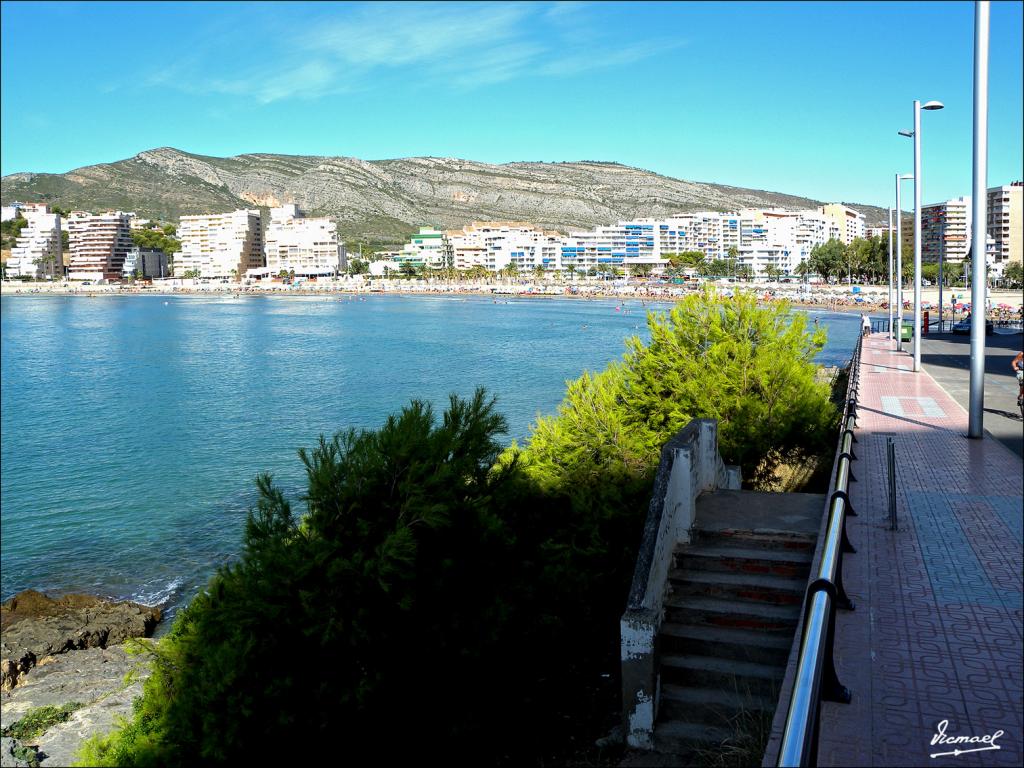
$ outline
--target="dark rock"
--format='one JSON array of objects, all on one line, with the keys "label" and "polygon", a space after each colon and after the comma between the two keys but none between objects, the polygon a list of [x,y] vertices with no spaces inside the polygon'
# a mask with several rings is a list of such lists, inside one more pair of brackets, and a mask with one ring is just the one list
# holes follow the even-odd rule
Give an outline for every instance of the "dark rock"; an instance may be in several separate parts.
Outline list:
[{"label": "dark rock", "polygon": [[95,647],[104,648],[133,637],[150,637],[161,617],[160,609],[129,602],[114,602],[87,595],[73,594],[55,599],[28,589],[0,605],[0,690],[9,690],[17,685],[22,676],[44,658],[69,651]]}]

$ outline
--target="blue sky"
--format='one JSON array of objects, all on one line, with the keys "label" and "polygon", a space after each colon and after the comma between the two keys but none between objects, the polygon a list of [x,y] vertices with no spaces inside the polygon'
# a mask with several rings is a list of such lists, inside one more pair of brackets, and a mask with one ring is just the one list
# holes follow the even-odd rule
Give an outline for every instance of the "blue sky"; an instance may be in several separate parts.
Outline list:
[{"label": "blue sky", "polygon": [[[608,159],[680,178],[787,192],[822,199],[890,205],[894,172],[911,170],[911,142],[895,133],[912,125],[912,99],[940,99],[947,109],[922,115],[925,202],[971,193],[973,2],[867,3],[311,3],[3,3],[1,35],[0,162],[3,171],[63,172],[83,165],[115,161],[161,145],[219,157],[249,152],[358,156],[366,160],[431,154],[490,161]],[[992,2],[989,183],[1022,179],[1022,2]]]}]

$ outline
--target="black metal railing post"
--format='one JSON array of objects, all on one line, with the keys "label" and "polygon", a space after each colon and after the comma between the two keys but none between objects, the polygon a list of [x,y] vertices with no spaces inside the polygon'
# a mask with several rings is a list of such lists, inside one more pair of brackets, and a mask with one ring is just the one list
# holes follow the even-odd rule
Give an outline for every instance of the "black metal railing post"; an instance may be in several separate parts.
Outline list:
[{"label": "black metal railing post", "polygon": [[889,517],[889,530],[893,531],[897,530],[896,486],[895,471],[896,473],[895,445],[892,437],[887,437],[887,454]]}]

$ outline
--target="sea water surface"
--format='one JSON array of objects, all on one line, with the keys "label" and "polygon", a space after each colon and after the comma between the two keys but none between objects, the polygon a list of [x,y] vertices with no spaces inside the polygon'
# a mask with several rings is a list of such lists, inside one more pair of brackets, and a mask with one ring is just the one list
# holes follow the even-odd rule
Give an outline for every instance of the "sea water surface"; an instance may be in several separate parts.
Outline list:
[{"label": "sea water surface", "polygon": [[[300,495],[303,472],[296,450],[347,427],[374,427],[414,397],[433,401],[439,416],[452,392],[468,397],[478,385],[489,389],[509,423],[509,439],[524,440],[538,414],[551,414],[563,397],[565,381],[621,357],[626,336],[647,337],[645,311],[669,308],[667,304],[569,299],[495,299],[480,297],[406,297],[370,295],[359,301],[349,297],[3,297],[0,303],[0,591],[4,600],[26,587],[53,593],[79,591],[177,608],[203,587],[216,567],[238,554],[246,511],[255,503],[254,476],[266,470],[294,497]],[[850,356],[859,326],[857,316],[813,312],[829,330],[829,342],[817,360],[826,365],[843,364]]]}]

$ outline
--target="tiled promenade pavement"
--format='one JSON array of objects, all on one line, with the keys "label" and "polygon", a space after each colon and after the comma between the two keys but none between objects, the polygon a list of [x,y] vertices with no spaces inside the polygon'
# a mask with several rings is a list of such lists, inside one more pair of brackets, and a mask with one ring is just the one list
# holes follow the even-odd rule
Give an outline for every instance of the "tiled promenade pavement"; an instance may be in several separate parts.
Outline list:
[{"label": "tiled promenade pavement", "polygon": [[[860,382],[857,440],[850,497],[858,516],[848,519],[848,534],[857,553],[844,556],[844,584],[857,609],[837,612],[836,665],[840,681],[853,692],[851,704],[823,703],[818,764],[825,766],[1020,766],[1024,757],[1022,638],[1022,461],[994,439],[967,440],[967,413],[924,371],[914,375],[910,355],[891,351],[883,334],[865,339]],[[1002,731],[996,742],[1001,749],[933,757],[958,747],[930,744],[940,721],[948,721],[946,736],[980,736]],[[897,460],[898,530],[889,531],[885,437],[894,436]],[[958,745],[962,750],[986,746],[976,743]]]}]

